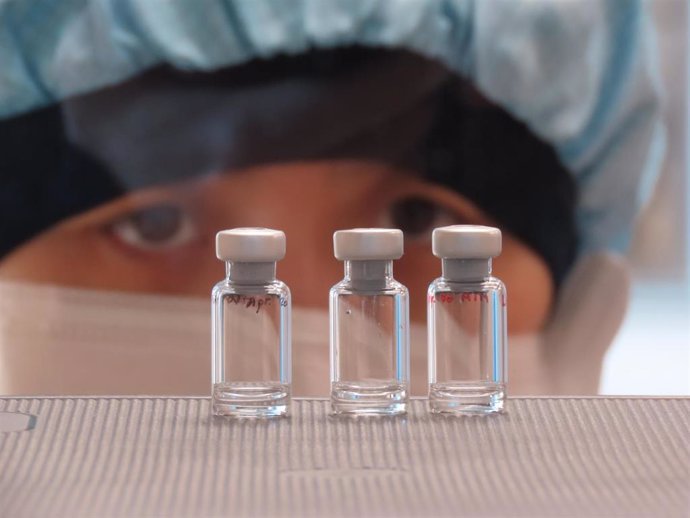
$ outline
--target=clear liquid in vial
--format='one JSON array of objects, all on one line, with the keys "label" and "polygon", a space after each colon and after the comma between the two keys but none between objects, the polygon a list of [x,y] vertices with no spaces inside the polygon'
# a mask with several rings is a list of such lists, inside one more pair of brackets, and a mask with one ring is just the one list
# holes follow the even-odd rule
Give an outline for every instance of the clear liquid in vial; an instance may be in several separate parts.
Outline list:
[{"label": "clear liquid in vial", "polygon": [[407,322],[407,290],[396,282],[390,289],[374,294],[361,294],[345,289],[339,291],[337,285],[332,292],[332,310],[336,319],[332,322],[333,352],[331,398],[333,413],[338,414],[361,415],[395,415],[405,412],[408,395],[407,371],[408,367]]},{"label": "clear liquid in vial", "polygon": [[219,284],[214,291],[214,354],[212,400],[212,414],[217,415],[243,417],[264,417],[287,415],[290,400],[289,291],[281,281],[275,281],[267,285],[253,287],[241,286],[242,293],[237,292],[237,287],[225,282]]},{"label": "clear liquid in vial", "polygon": [[503,411],[506,394],[505,307],[505,288],[499,280],[493,278],[475,285],[465,283],[461,285],[439,279],[430,287],[428,303],[429,307],[430,381],[429,402],[430,410],[435,413],[485,415]]}]

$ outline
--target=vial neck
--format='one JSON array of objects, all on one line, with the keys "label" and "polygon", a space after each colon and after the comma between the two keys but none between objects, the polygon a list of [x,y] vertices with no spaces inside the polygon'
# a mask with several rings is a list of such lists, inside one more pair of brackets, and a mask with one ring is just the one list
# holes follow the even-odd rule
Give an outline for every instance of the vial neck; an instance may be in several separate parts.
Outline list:
[{"label": "vial neck", "polygon": [[228,261],[226,264],[226,277],[228,281],[238,284],[266,284],[276,279],[276,262],[234,262]]},{"label": "vial neck", "polygon": [[442,261],[442,278],[452,281],[474,281],[483,280],[491,276],[492,263],[492,259],[456,259],[444,258]]},{"label": "vial neck", "polygon": [[393,260],[347,260],[344,262],[345,274],[345,280],[350,282],[355,289],[373,289],[385,287],[393,278]]}]

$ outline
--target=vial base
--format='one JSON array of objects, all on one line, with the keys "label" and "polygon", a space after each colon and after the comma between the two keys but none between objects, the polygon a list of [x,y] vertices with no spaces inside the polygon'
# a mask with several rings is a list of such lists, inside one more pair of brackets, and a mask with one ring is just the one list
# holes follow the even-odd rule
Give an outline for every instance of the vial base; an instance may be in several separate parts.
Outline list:
[{"label": "vial base", "polygon": [[429,405],[431,413],[459,415],[486,415],[503,412],[505,404],[505,385],[491,382],[447,382],[431,384],[429,395]]},{"label": "vial base", "polygon": [[226,382],[214,384],[212,396],[212,414],[216,416],[245,417],[275,417],[287,415],[290,401],[290,385],[273,382]]},{"label": "vial base", "polygon": [[365,382],[332,382],[331,399],[332,412],[337,415],[368,416],[386,416],[404,414],[407,409],[408,391],[407,386],[396,381],[386,381],[376,382],[369,381]]}]

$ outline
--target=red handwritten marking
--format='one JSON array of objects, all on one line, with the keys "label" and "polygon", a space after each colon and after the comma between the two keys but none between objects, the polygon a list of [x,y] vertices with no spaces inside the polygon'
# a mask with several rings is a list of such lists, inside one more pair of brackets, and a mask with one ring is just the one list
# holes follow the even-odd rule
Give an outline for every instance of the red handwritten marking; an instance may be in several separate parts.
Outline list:
[{"label": "red handwritten marking", "polygon": [[[489,302],[489,294],[482,292],[469,292],[456,294],[448,292],[440,292],[442,293],[429,294],[427,298],[428,302],[435,303],[449,304],[455,302],[459,303],[472,302]],[[503,294],[501,294],[501,302],[505,307],[505,298]]]}]

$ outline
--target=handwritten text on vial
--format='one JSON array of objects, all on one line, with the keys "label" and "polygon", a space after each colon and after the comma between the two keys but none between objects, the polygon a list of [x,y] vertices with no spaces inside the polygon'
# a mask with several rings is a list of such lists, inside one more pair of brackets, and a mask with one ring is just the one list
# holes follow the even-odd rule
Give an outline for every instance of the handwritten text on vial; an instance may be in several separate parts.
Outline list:
[{"label": "handwritten text on vial", "polygon": [[[482,292],[454,293],[450,292],[440,292],[442,293],[430,294],[428,296],[428,302],[448,304],[452,303],[477,302],[489,302],[489,294]],[[505,294],[501,294],[501,305],[506,306]]]},{"label": "handwritten text on vial", "polygon": [[[226,302],[238,305],[242,305],[248,308],[255,308],[255,312],[258,313],[265,306],[272,306],[275,297],[263,296],[230,295],[225,298]],[[280,305],[284,307],[287,306],[288,302],[287,298],[281,297],[279,300]]]}]

